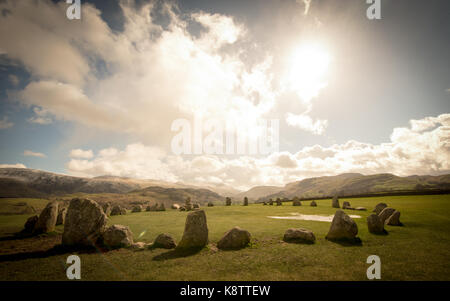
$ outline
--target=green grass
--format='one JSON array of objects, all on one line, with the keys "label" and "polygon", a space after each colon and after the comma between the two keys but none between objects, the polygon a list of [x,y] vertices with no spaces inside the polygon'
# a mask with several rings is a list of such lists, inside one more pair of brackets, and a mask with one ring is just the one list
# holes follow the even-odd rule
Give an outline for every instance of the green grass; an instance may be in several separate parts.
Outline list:
[{"label": "green grass", "polygon": [[[335,211],[331,206],[331,200],[317,200],[318,207],[310,207],[306,200],[301,207],[293,207],[289,202],[280,206],[266,206],[260,205],[203,207],[207,216],[210,243],[216,243],[225,232],[234,226],[239,226],[253,234],[251,247],[237,251],[218,251],[210,247],[188,257],[166,256],[174,252],[159,249],[138,251],[124,249],[103,253],[80,254],[82,280],[366,280],[367,259],[369,255],[380,255],[382,267],[381,276],[383,280],[450,280],[450,195],[430,195],[426,196],[402,196],[347,199],[353,207],[362,206],[368,208],[366,212],[345,210],[349,214],[361,215],[361,219],[355,219],[363,246],[345,246],[325,240],[330,224],[325,222],[293,220],[278,220],[267,218],[267,216],[287,216],[292,213],[332,215]],[[128,225],[134,234],[135,241],[152,242],[159,233],[171,233],[178,242],[181,238],[187,213],[170,210],[163,212],[146,212],[110,217],[109,224],[119,224]],[[39,258],[33,258],[15,261],[0,262],[0,280],[65,280],[65,260],[69,254]],[[401,217],[404,227],[387,226],[388,236],[377,236],[367,232],[366,218],[378,202],[384,202],[401,211]],[[303,227],[314,231],[317,240],[315,245],[288,244],[281,241],[285,230],[292,227]],[[28,216],[0,216],[0,229],[6,227],[9,231],[20,230]],[[63,228],[59,226],[56,231],[61,233]],[[340,199],[341,204],[346,199]]]}]

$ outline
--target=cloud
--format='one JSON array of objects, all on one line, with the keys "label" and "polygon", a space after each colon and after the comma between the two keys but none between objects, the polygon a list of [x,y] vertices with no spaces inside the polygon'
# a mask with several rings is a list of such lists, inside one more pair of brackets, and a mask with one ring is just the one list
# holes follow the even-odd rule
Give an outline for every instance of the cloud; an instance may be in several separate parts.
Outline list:
[{"label": "cloud", "polygon": [[309,116],[305,114],[296,115],[291,113],[287,113],[286,116],[286,120],[287,124],[312,133],[318,135],[322,135],[325,131],[328,125],[328,121],[326,120],[315,120],[315,121]]},{"label": "cloud", "polygon": [[8,122],[8,117],[6,116],[4,116],[3,119],[0,120],[0,129],[5,129],[10,128],[15,124],[13,123],[9,121]]},{"label": "cloud", "polygon": [[[342,144],[335,144],[328,147],[317,145],[305,147],[293,154],[286,152],[274,153],[266,157],[258,158],[246,156],[235,158],[212,156],[197,156],[193,158],[185,158],[168,154],[162,150],[146,146],[141,143],[128,145],[123,151],[113,148],[101,150],[97,156],[90,160],[71,160],[67,166],[70,173],[87,176],[96,176],[104,174],[165,180],[170,181],[181,181],[187,183],[209,185],[227,184],[239,189],[247,189],[256,185],[279,185],[309,177],[333,175],[350,172],[356,172],[365,174],[386,173],[393,173],[399,176],[448,173],[450,169],[450,114],[443,114],[439,116],[412,121],[410,127],[394,128],[389,142],[378,144],[370,144],[351,140]],[[418,130],[414,123],[435,120],[435,127]]]},{"label": "cloud", "polygon": [[8,77],[8,78],[10,82],[13,86],[17,86],[18,85],[20,81],[18,77],[16,75],[10,74]]},{"label": "cloud", "polygon": [[0,164],[0,168],[26,168],[26,166],[25,165],[20,163],[15,163],[17,164]]},{"label": "cloud", "polygon": [[[100,130],[131,134],[139,140],[168,148],[171,135],[170,126],[173,120],[180,118],[193,118],[194,114],[200,114],[209,118],[229,121],[239,124],[246,123],[245,128],[257,127],[257,121],[271,112],[281,94],[287,92],[278,81],[285,70],[274,65],[272,56],[268,53],[254,57],[251,45],[257,45],[247,33],[249,29],[231,17],[202,11],[189,14],[178,13],[174,3],[134,5],[134,1],[120,1],[124,17],[124,31],[114,31],[102,20],[100,11],[90,4],[83,3],[83,22],[67,22],[65,15],[66,4],[61,2],[43,1],[0,1],[0,9],[6,9],[12,12],[7,18],[0,18],[0,43],[8,58],[23,65],[31,74],[32,81],[22,90],[16,93],[11,92],[10,96],[33,109],[35,115],[27,119],[30,123],[48,124],[55,120],[68,121],[88,127],[91,131]],[[196,23],[205,29],[196,34],[191,33],[188,28],[190,23]],[[159,14],[168,18],[168,25],[163,27],[154,20]],[[24,40],[33,45],[33,49],[21,46]]]},{"label": "cloud", "polygon": [[23,154],[25,155],[23,156],[27,156],[36,157],[45,158],[46,156],[45,154],[37,152],[34,152],[30,150],[25,150]]},{"label": "cloud", "polygon": [[69,156],[72,158],[89,159],[93,157],[94,155],[92,151],[93,150],[85,150],[87,151],[80,149],[72,149]]}]

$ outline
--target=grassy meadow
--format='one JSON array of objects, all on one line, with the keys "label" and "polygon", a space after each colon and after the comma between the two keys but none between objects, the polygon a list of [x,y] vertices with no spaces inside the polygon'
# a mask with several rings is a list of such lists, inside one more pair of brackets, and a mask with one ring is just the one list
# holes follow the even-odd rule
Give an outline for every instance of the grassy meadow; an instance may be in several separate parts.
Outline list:
[{"label": "grassy meadow", "polygon": [[[331,200],[317,200],[318,207],[309,206],[310,201],[304,201],[302,207],[295,207],[290,203],[285,203],[281,206],[264,206],[260,204],[251,204],[247,207],[235,205],[231,206],[202,207],[207,217],[210,245],[196,254],[181,254],[174,251],[160,249],[135,251],[123,249],[106,252],[80,253],[82,280],[285,280],[367,280],[366,271],[369,265],[365,262],[369,255],[378,255],[381,259],[381,280],[450,280],[450,195],[426,195],[420,196],[400,196],[340,199],[341,204],[347,199],[353,207],[364,206],[368,211],[344,210],[349,214],[362,216],[354,219],[357,224],[362,245],[347,246],[325,240],[330,222],[272,219],[267,216],[289,216],[293,213],[331,215],[336,211],[331,206]],[[57,226],[56,232],[33,238],[11,239],[7,236],[21,230],[29,215],[0,215],[0,280],[65,280],[66,259],[69,254],[46,255],[45,250],[60,242],[63,226]],[[152,242],[159,233],[170,233],[178,243],[181,238],[187,213],[169,209],[164,212],[144,212],[110,217],[108,224],[121,224],[129,226],[133,232],[135,241]],[[384,202],[400,211],[403,227],[386,226],[389,235],[381,236],[368,233],[366,219],[378,202]],[[239,226],[249,231],[252,236],[251,246],[238,251],[220,251],[214,246],[223,234],[234,226]],[[312,230],[317,238],[314,245],[290,244],[281,241],[286,229],[301,227]],[[29,252],[30,256],[14,256],[21,252]]]}]

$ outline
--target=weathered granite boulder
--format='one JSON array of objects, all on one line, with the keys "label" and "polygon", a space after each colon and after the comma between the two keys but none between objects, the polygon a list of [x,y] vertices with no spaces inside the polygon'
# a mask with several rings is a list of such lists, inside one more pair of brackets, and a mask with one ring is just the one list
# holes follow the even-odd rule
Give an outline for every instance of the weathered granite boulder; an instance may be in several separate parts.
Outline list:
[{"label": "weathered granite boulder", "polygon": [[214,205],[214,203],[210,201],[211,202],[208,202],[207,206],[209,207],[213,207]]},{"label": "weathered granite boulder", "polygon": [[311,200],[310,206],[317,207],[317,203],[313,200],[312,202]]},{"label": "weathered granite boulder", "polygon": [[386,225],[396,226],[400,226],[404,225],[400,222],[400,212],[396,210],[392,213],[392,214],[385,222]]},{"label": "weathered granite boulder", "polygon": [[368,217],[367,218],[368,229],[370,233],[377,234],[385,234],[387,233],[385,229],[384,230],[384,225],[380,218],[377,214],[373,213]]},{"label": "weathered granite boulder", "polygon": [[66,217],[62,239],[62,244],[71,246],[75,245],[86,246],[90,246],[95,245],[106,229],[107,217],[100,205],[94,201],[89,199],[84,199],[76,198],[71,200],[66,216]]},{"label": "weathered granite boulder", "polygon": [[387,204],[385,203],[380,203],[376,205],[373,211],[374,212],[377,214],[381,213],[381,211],[387,207]]},{"label": "weathered granite boulder", "polygon": [[133,235],[131,231],[128,226],[118,225],[109,226],[103,234],[103,241],[104,245],[110,248],[115,248],[128,247],[133,244]]},{"label": "weathered granite boulder", "polygon": [[246,197],[244,197],[243,206],[248,206],[248,198]]},{"label": "weathered granite boulder", "polygon": [[325,239],[332,240],[344,240],[357,242],[360,240],[356,238],[358,231],[357,224],[342,210],[337,210],[334,216],[328,233]]},{"label": "weathered granite boulder", "polygon": [[384,224],[389,217],[396,211],[394,208],[386,207],[378,214],[380,218],[383,223]]},{"label": "weathered granite boulder", "polygon": [[232,202],[230,197],[226,197],[226,206],[231,206]]},{"label": "weathered granite boulder", "polygon": [[184,206],[180,206],[179,211],[186,211],[186,208]]},{"label": "weathered granite boulder", "polygon": [[188,214],[186,220],[183,236],[177,247],[177,248],[182,249],[193,249],[202,248],[207,245],[208,241],[208,230],[206,216],[204,210],[197,210]]},{"label": "weathered granite boulder", "polygon": [[34,231],[33,229],[34,234],[38,234],[42,233],[51,232],[55,230],[58,214],[58,202],[54,201],[53,202],[49,202],[40,214],[37,223],[35,224]]},{"label": "weathered granite boulder", "polygon": [[295,200],[294,198],[293,202],[293,206],[301,206],[301,201],[299,200]]},{"label": "weathered granite boulder", "polygon": [[311,244],[315,242],[315,237],[312,231],[306,229],[300,228],[289,228],[285,233],[283,239],[285,242],[294,243],[307,243]]},{"label": "weathered granite boulder", "polygon": [[344,201],[342,207],[342,209],[353,209],[348,201]]},{"label": "weathered granite boulder", "polygon": [[276,204],[277,206],[281,206],[282,204],[282,202],[280,198],[277,198],[276,200]]},{"label": "weathered granite boulder", "polygon": [[175,241],[171,235],[164,233],[159,235],[158,235],[153,244],[152,247],[157,248],[172,249],[176,247],[176,245]]},{"label": "weathered granite boulder", "polygon": [[136,205],[135,207],[134,205],[131,211],[133,213],[143,212],[142,211],[142,206],[140,205]]},{"label": "weathered granite boulder", "polygon": [[245,248],[250,242],[251,236],[249,232],[240,228],[240,227],[237,227],[237,226],[226,232],[222,238],[221,238],[217,244],[217,248],[224,250],[235,250]]},{"label": "weathered granite boulder", "polygon": [[114,206],[111,210],[111,211],[110,215],[113,216],[118,215],[122,215],[126,214],[126,209],[121,207],[120,205],[118,205]]},{"label": "weathered granite boulder", "polygon": [[197,203],[194,203],[193,206],[194,209],[199,209],[200,207],[201,206]]}]

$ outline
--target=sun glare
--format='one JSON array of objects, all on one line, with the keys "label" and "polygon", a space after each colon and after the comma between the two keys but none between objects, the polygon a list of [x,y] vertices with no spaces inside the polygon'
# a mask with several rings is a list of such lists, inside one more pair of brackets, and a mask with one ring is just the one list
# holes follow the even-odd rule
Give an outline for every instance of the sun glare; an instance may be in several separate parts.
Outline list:
[{"label": "sun glare", "polygon": [[295,49],[292,56],[289,80],[292,89],[296,91],[303,101],[308,102],[318,95],[319,91],[327,85],[326,77],[328,72],[331,59],[329,54],[325,48],[318,44],[311,43],[302,45]]}]

